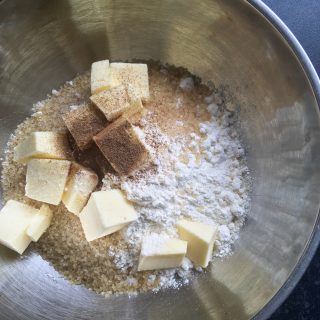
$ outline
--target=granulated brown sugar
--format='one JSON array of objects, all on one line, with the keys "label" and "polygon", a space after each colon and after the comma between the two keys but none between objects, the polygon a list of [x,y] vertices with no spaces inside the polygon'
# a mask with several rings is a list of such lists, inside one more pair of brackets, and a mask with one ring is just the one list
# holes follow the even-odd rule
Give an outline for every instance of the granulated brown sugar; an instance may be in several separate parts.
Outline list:
[{"label": "granulated brown sugar", "polygon": [[205,86],[197,82],[193,91],[185,91],[180,89],[179,85],[181,78],[186,76],[185,70],[168,68],[162,66],[158,68],[150,68],[149,73],[149,77],[153,79],[150,83],[150,98],[145,107],[153,112],[153,120],[163,132],[167,133],[173,136],[187,134],[191,132],[199,132],[199,123],[207,121],[210,119],[210,115],[207,111],[207,106],[204,101],[205,97],[211,94],[210,90]]},{"label": "granulated brown sugar", "polygon": [[[146,272],[136,272],[136,264],[130,264],[133,244],[124,238],[124,233],[118,232],[89,243],[85,239],[79,219],[65,209],[64,204],[58,206],[50,206],[54,213],[53,221],[49,229],[33,247],[41,256],[52,264],[56,270],[73,283],[81,284],[99,293],[108,294],[116,293],[141,292],[168,287],[177,287],[182,283],[186,283],[192,272],[185,274],[190,267],[187,263],[178,272],[174,270]],[[188,76],[183,70],[156,65],[149,65],[150,99],[144,104],[149,113],[142,118],[139,125],[145,134],[144,140],[152,150],[152,155],[156,157],[165,153],[168,148],[167,142],[161,139],[160,130],[168,136],[181,138],[186,148],[186,153],[189,149],[196,150],[197,139],[203,139],[205,127],[200,127],[200,123],[204,123],[209,120],[211,116],[203,99],[212,93],[209,89],[195,81],[194,89],[190,91],[182,90],[179,85],[181,78]],[[50,130],[60,131],[66,129],[61,116],[78,106],[88,102],[91,94],[90,89],[90,77],[88,73],[74,79],[72,83],[67,84],[46,100],[36,105],[32,116],[20,124],[8,144],[8,151],[3,165],[2,180],[5,201],[12,199],[21,200],[38,208],[40,203],[29,199],[24,196],[25,179],[25,166],[13,161],[13,148],[28,135],[33,131]],[[94,145],[85,152],[74,151],[75,158],[82,164],[95,167],[92,169],[106,168],[105,161],[99,150]],[[148,168],[138,171],[135,175],[124,180],[113,173],[107,172],[106,179],[112,185],[119,185],[123,182],[134,185],[149,175],[151,182],[156,171],[156,165],[152,164]],[[160,176],[163,181],[157,178],[157,186],[162,185],[164,189],[171,187],[168,183],[172,177]],[[232,221],[228,226],[235,236],[242,223],[239,218],[239,225]],[[247,190],[237,181],[233,181],[236,187],[240,186],[239,197]],[[155,185],[151,185],[146,195],[154,194]],[[221,194],[221,202],[229,201],[227,195]],[[227,240],[229,228],[222,233]],[[154,219],[151,209],[150,219]],[[195,157],[200,157],[200,150]],[[220,151],[213,148],[213,152]]]}]

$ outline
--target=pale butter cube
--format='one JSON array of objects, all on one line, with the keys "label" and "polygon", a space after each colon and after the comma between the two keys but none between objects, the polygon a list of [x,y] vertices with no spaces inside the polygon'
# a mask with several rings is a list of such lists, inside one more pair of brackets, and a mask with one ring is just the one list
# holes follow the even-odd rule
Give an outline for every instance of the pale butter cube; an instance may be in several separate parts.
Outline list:
[{"label": "pale butter cube", "polygon": [[101,191],[92,193],[88,203],[79,215],[80,219],[87,241],[92,241],[118,231],[130,223],[138,218],[137,214],[133,206],[128,202],[123,193],[119,190],[114,189],[114,190]]},{"label": "pale butter cube", "polygon": [[26,231],[26,233],[30,238],[32,241],[37,242],[40,238],[43,235],[50,225],[53,215],[52,211],[48,205],[42,205],[40,209],[37,214],[33,217]]},{"label": "pale butter cube", "polygon": [[72,163],[69,175],[63,196],[62,201],[68,210],[78,216],[86,204],[91,194],[97,186],[98,182],[98,176],[93,171],[82,166],[76,163]]},{"label": "pale butter cube", "polygon": [[104,60],[102,61],[98,61],[93,63],[91,67],[91,93],[94,94],[110,88],[111,86],[111,78],[109,64],[109,60]]},{"label": "pale butter cube", "polygon": [[144,238],[143,241],[139,261],[138,271],[153,270],[160,269],[175,268],[180,266],[186,254],[187,250],[187,242],[177,239],[173,239],[166,236],[156,234],[152,234]]},{"label": "pale butter cube", "polygon": [[9,248],[15,251],[20,254],[22,254],[31,242],[31,238],[27,235],[26,231],[30,223],[37,214],[39,210],[14,200],[9,200],[0,212],[0,243]]},{"label": "pale butter cube", "polygon": [[110,70],[112,81],[112,86],[125,85],[131,85],[133,88],[136,95],[145,101],[149,99],[149,87],[148,68],[147,64],[135,63],[110,63]]},{"label": "pale butter cube", "polygon": [[14,148],[14,160],[18,162],[25,162],[32,158],[62,159],[65,160],[71,158],[71,152],[66,134],[58,132],[33,132],[28,138]]},{"label": "pale butter cube", "polygon": [[123,85],[118,86],[114,87],[109,90],[103,91],[90,97],[91,101],[97,106],[109,121],[112,121],[127,112],[142,112],[143,106],[140,98],[134,93],[134,88],[130,85],[127,86]]},{"label": "pale butter cube", "polygon": [[216,240],[218,234],[218,230],[217,226],[210,225],[198,222],[190,221],[183,219],[177,222],[177,227],[180,238],[188,242],[187,257],[198,266],[207,267],[211,259],[215,240]]},{"label": "pale butter cube", "polygon": [[27,171],[26,180],[25,195],[30,198],[39,201],[55,205],[57,205],[61,202],[64,190],[67,180],[71,164],[71,162],[66,160],[40,159],[30,159],[27,165]]}]

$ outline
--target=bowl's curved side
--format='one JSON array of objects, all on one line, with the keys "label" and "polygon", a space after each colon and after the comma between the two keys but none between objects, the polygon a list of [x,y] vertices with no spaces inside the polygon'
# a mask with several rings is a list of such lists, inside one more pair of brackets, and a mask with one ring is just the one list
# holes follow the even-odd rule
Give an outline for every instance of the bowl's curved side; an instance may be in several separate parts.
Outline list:
[{"label": "bowl's curved side", "polygon": [[[135,59],[152,59],[186,67],[205,81],[213,80],[216,86],[224,88],[231,106],[239,105],[242,135],[248,147],[248,163],[253,175],[252,211],[236,245],[234,255],[223,261],[216,261],[204,276],[196,278],[189,287],[157,293],[140,294],[136,297],[116,296],[106,299],[80,286],[73,285],[59,276],[51,266],[34,253],[28,252],[21,261],[10,251],[0,246],[0,312],[2,319],[106,319],[148,319],[247,319],[254,316],[274,297],[273,302],[257,317],[264,318],[284,299],[288,287],[296,282],[288,279],[300,260],[300,269],[304,269],[319,238],[319,233],[315,232],[320,201],[320,195],[317,189],[320,183],[320,138],[319,85],[310,63],[296,41],[278,19],[260,1],[217,0],[162,0],[116,0],[59,0],[55,1],[35,0],[31,3],[22,0],[0,2],[0,121],[0,157],[4,155],[6,141],[19,122],[30,113],[32,103],[45,98],[49,91],[89,68],[92,61],[107,58],[120,60]],[[285,287],[279,291],[279,299],[275,295],[287,280]]]},{"label": "bowl's curved side", "polygon": [[[290,294],[300,280],[310,263],[315,254],[320,242],[320,210],[318,216],[313,232],[310,237],[310,240],[302,256],[288,279],[267,305],[253,318],[255,319],[268,319]],[[265,4],[260,0],[248,0],[250,4],[256,8],[262,15],[272,23],[275,28],[279,31],[290,46],[299,60],[308,78],[313,89],[320,109],[320,81],[317,73],[313,65],[305,51],[294,35],[281,19]]]}]

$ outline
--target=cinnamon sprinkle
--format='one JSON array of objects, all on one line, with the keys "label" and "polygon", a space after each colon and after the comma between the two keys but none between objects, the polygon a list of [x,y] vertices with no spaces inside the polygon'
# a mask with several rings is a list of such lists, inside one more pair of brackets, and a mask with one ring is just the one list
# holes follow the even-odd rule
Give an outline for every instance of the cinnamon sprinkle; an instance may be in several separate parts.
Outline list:
[{"label": "cinnamon sprinkle", "polygon": [[95,142],[103,154],[117,172],[121,175],[130,175],[148,161],[149,157],[148,152],[135,133],[131,124],[126,119],[119,119],[110,125],[93,138]]},{"label": "cinnamon sprinkle", "polygon": [[63,116],[63,119],[68,129],[75,140],[77,145],[80,150],[84,150],[89,148],[92,143],[92,137],[102,130],[103,130],[107,123],[106,119],[101,115],[100,115],[96,109],[89,104],[87,104],[70,112]]}]

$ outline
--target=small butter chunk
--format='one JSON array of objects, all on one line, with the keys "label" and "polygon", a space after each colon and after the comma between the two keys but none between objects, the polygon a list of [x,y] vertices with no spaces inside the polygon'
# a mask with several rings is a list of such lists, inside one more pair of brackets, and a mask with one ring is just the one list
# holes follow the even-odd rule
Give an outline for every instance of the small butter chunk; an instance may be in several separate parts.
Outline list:
[{"label": "small butter chunk", "polygon": [[111,78],[110,73],[109,60],[105,60],[101,61],[98,61],[93,63],[91,67],[91,94],[95,94],[99,92],[110,88],[111,86]]},{"label": "small butter chunk", "polygon": [[70,133],[74,139],[76,143],[78,148],[83,151],[89,148],[92,144],[92,137],[105,128],[106,124],[106,120],[102,114],[93,106],[86,104],[70,112],[63,116],[63,119]]},{"label": "small butter chunk", "polygon": [[140,98],[136,96],[131,86],[120,85],[112,88],[108,90],[103,91],[90,97],[91,101],[99,108],[109,121],[112,121],[120,116],[124,113],[131,110],[143,110],[143,106]]},{"label": "small butter chunk", "polygon": [[132,106],[132,108],[131,108],[122,114],[120,118],[124,119],[131,123],[132,124],[138,124],[143,116],[146,114],[147,110],[143,107],[142,102],[140,105],[140,103]]},{"label": "small butter chunk", "polygon": [[91,194],[97,186],[98,182],[98,176],[93,171],[82,166],[76,163],[72,163],[69,175],[63,196],[62,201],[65,205],[68,210],[78,216],[86,204]]},{"label": "small butter chunk", "polygon": [[71,152],[66,134],[57,132],[33,132],[28,138],[14,148],[14,160],[18,162],[25,162],[29,160],[27,159],[34,158],[61,159],[70,159],[71,155]]},{"label": "small butter chunk", "polygon": [[218,227],[198,222],[189,221],[184,219],[177,222],[177,227],[180,238],[188,242],[187,257],[197,265],[203,267],[207,267],[211,259],[214,243],[217,237],[218,231]]},{"label": "small butter chunk", "polygon": [[71,162],[66,160],[40,159],[30,159],[27,165],[26,185],[25,190],[26,191],[25,195],[30,198],[36,200],[55,205],[58,205],[62,199],[62,197],[69,172]]},{"label": "small butter chunk", "polygon": [[48,205],[42,205],[40,209],[37,214],[33,217],[26,231],[27,235],[31,238],[32,241],[37,242],[40,238],[43,235],[50,225],[52,218],[53,215],[51,210]]},{"label": "small butter chunk", "polygon": [[143,239],[142,247],[139,262],[138,271],[150,270],[172,268],[179,267],[182,263],[187,251],[187,242],[177,239],[173,239],[166,236],[155,234],[151,234]]},{"label": "small butter chunk", "polygon": [[137,219],[137,214],[133,206],[128,202],[123,193],[119,190],[114,189],[114,190],[101,191],[92,193],[88,203],[79,215],[80,219],[87,241],[92,241],[120,230],[131,222]]},{"label": "small butter chunk", "polygon": [[19,202],[13,200],[9,200],[0,212],[0,243],[13,250],[20,254],[22,254],[31,242],[31,238],[27,235],[26,230],[33,219],[38,213],[39,210]]},{"label": "small butter chunk", "polygon": [[121,175],[130,175],[135,171],[140,169],[150,161],[150,155],[142,141],[139,138],[135,132],[133,126],[125,119],[120,118],[108,126],[106,128],[93,138],[97,146],[98,146],[102,153],[115,170],[117,172]]},{"label": "small butter chunk", "polygon": [[110,69],[112,81],[112,86],[123,85],[131,85],[133,88],[136,95],[145,101],[149,99],[149,85],[148,72],[148,68],[146,64],[132,63],[110,63]]}]

